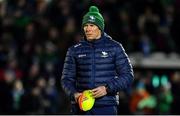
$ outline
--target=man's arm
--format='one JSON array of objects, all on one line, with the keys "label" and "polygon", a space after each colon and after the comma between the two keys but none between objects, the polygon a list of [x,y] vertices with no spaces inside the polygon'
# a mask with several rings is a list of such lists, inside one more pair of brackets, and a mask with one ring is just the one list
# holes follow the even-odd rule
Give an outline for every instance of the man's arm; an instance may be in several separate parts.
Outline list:
[{"label": "man's arm", "polygon": [[108,93],[114,93],[112,94],[116,93],[121,90],[124,90],[131,86],[132,83],[134,79],[133,71],[132,66],[130,63],[130,61],[126,53],[125,52],[125,51],[121,44],[118,44],[120,45],[116,47],[115,65],[116,68],[117,78],[114,78],[108,81],[106,85],[107,94]]},{"label": "man's arm", "polygon": [[73,50],[71,49],[73,48],[69,48],[67,52],[65,60],[62,74],[61,83],[63,89],[68,96],[72,99],[74,99],[74,94],[77,92],[75,87],[76,81],[76,64]]}]

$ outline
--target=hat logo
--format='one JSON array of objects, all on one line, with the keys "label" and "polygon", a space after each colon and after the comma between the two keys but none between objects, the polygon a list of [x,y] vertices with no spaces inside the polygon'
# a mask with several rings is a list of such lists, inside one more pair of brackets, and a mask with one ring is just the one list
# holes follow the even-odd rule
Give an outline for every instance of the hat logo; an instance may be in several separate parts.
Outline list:
[{"label": "hat logo", "polygon": [[94,20],[96,18],[94,16],[90,16],[90,19]]},{"label": "hat logo", "polygon": [[95,17],[93,16],[89,16],[90,19],[88,20],[91,22],[95,22]]}]

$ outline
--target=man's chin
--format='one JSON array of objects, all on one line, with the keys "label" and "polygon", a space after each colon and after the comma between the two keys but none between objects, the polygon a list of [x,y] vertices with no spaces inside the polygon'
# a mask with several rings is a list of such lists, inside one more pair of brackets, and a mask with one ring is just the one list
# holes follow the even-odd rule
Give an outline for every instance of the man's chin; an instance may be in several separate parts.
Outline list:
[{"label": "man's chin", "polygon": [[94,40],[95,39],[91,37],[87,37],[87,40],[92,41],[90,40]]}]

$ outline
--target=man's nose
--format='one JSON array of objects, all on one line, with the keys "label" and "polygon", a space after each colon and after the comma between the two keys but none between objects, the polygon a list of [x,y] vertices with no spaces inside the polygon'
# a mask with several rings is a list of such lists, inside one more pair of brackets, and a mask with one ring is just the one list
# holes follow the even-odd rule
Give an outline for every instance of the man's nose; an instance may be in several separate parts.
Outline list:
[{"label": "man's nose", "polygon": [[91,31],[92,30],[91,26],[87,26],[86,31]]}]

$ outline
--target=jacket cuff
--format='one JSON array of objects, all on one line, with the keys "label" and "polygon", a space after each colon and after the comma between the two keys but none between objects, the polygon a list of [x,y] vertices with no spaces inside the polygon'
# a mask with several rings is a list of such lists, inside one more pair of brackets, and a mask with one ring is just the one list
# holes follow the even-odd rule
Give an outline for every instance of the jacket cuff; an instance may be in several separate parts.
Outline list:
[{"label": "jacket cuff", "polygon": [[70,96],[71,101],[75,101],[75,96],[73,95],[77,92],[75,91],[71,93]]},{"label": "jacket cuff", "polygon": [[110,93],[110,89],[108,84],[105,85],[105,86],[107,94]]}]

